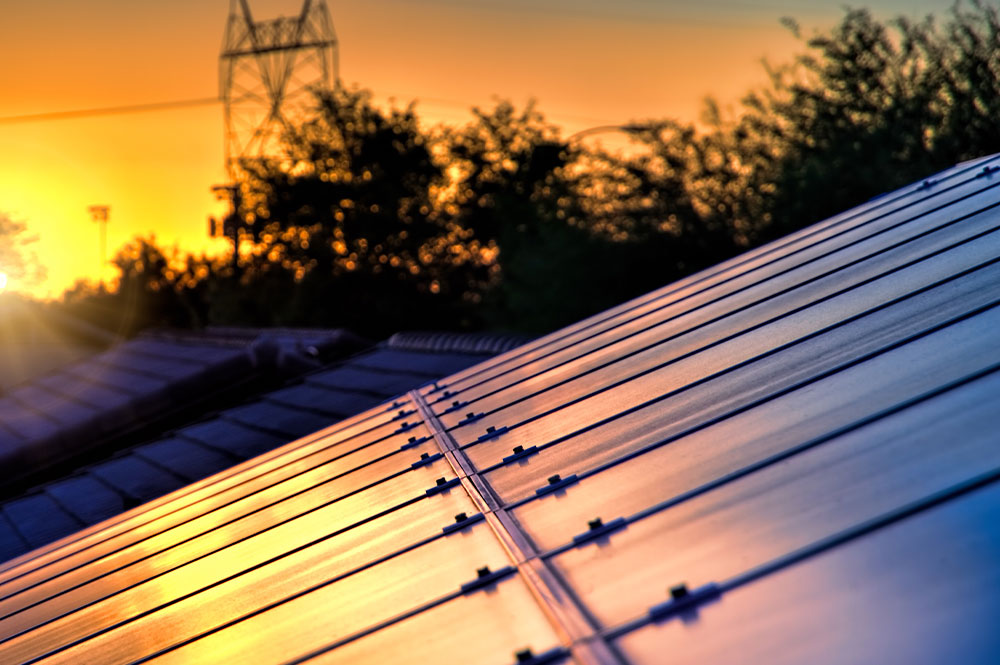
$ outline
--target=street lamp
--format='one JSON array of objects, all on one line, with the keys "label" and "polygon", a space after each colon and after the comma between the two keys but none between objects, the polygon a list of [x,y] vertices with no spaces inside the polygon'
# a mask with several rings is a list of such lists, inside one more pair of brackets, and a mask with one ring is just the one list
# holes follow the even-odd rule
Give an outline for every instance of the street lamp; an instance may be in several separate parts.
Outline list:
[{"label": "street lamp", "polygon": [[239,269],[239,249],[240,231],[245,225],[241,217],[242,199],[240,186],[232,183],[227,185],[215,185],[211,189],[218,200],[227,200],[230,205],[226,218],[218,219],[209,216],[209,236],[214,237],[224,237],[231,240],[233,247],[233,251],[231,260],[234,271]]},{"label": "street lamp", "polygon": [[109,219],[110,206],[106,205],[93,205],[88,207],[88,211],[91,215],[92,221],[98,224],[100,228],[100,245],[101,259],[100,266],[101,275],[103,275],[107,261],[107,226]]},{"label": "street lamp", "polygon": [[654,128],[654,124],[630,123],[619,125],[602,125],[584,129],[576,132],[565,139],[567,142],[594,134],[609,132],[622,132],[630,135],[639,133]]},{"label": "street lamp", "polygon": [[537,164],[549,169],[562,165],[563,151],[567,149],[572,142],[584,137],[596,134],[610,132],[621,132],[631,135],[655,128],[654,124],[629,123],[618,125],[603,125],[587,128],[576,132],[561,140],[540,141],[535,147],[533,157]]}]

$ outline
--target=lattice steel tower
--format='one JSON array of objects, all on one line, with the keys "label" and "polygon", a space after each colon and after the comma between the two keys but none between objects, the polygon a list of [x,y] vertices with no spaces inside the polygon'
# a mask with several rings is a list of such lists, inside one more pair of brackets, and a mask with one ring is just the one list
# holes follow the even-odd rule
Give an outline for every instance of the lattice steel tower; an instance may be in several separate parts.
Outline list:
[{"label": "lattice steel tower", "polygon": [[224,105],[226,167],[231,180],[240,159],[271,155],[288,123],[300,119],[314,102],[312,91],[316,89],[331,89],[338,77],[337,39],[325,0],[304,0],[300,15],[254,22],[247,0],[232,0],[220,60],[220,95]]}]

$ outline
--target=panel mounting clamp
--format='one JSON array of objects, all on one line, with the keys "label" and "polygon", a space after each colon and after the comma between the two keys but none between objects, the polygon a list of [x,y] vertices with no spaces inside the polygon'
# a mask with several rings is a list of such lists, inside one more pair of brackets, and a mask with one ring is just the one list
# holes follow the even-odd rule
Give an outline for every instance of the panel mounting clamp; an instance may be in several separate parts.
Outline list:
[{"label": "panel mounting clamp", "polygon": [[538,453],[538,449],[537,446],[532,446],[525,448],[519,445],[512,448],[512,454],[505,457],[502,460],[505,465],[525,458]]},{"label": "panel mounting clamp", "polygon": [[450,480],[447,480],[443,477],[437,479],[436,484],[432,487],[426,490],[425,493],[428,496],[432,496],[451,489],[461,484],[460,478],[454,478]]},{"label": "panel mounting clamp", "polygon": [[481,442],[497,438],[509,431],[509,428],[505,426],[498,427],[492,426],[488,426],[484,434],[478,437],[477,442]]},{"label": "panel mounting clamp", "polygon": [[479,590],[493,585],[500,580],[514,573],[516,569],[511,566],[506,566],[493,572],[488,566],[483,566],[477,570],[477,576],[474,580],[461,584],[462,593],[467,593]]},{"label": "panel mounting clamp", "polygon": [[588,530],[573,537],[574,545],[582,545],[603,537],[626,526],[626,521],[623,516],[606,523],[599,517],[588,522]]},{"label": "panel mounting clamp", "polygon": [[392,420],[397,420],[414,414],[417,411],[414,409],[408,410],[404,408],[399,410],[393,418]]},{"label": "panel mounting clamp", "polygon": [[455,400],[445,409],[440,413],[443,415],[460,409],[469,403],[465,401]]},{"label": "panel mounting clamp", "polygon": [[718,598],[721,594],[721,590],[716,583],[710,583],[690,591],[685,584],[676,585],[670,589],[671,598],[650,608],[648,613],[652,620],[661,620],[670,616],[693,608],[707,601]]},{"label": "panel mounting clamp", "polygon": [[424,452],[420,455],[420,459],[410,465],[412,469],[417,469],[432,464],[443,457],[443,453],[435,453],[433,454]]},{"label": "panel mounting clamp", "polygon": [[460,513],[455,516],[455,522],[444,527],[443,526],[442,532],[446,534],[455,533],[483,520],[485,516],[481,513],[477,513],[469,517],[466,513]]},{"label": "panel mounting clamp", "polygon": [[459,421],[458,425],[465,425],[476,421],[484,417],[485,413],[481,412],[477,413],[473,412],[468,412],[465,418]]},{"label": "panel mounting clamp", "polygon": [[534,654],[530,648],[526,648],[519,650],[514,653],[515,658],[514,665],[548,665],[568,657],[569,651],[562,647],[557,647],[539,654]]},{"label": "panel mounting clamp", "polygon": [[402,422],[397,430],[395,430],[394,434],[404,433],[418,426],[419,423],[411,423],[407,421]]},{"label": "panel mounting clamp", "polygon": [[408,442],[400,446],[400,451],[408,450],[416,447],[424,443],[429,440],[429,437],[420,437],[412,436],[408,438]]},{"label": "panel mounting clamp", "polygon": [[565,477],[562,477],[558,474],[548,477],[547,484],[535,490],[536,496],[542,496],[559,491],[578,482],[578,477],[575,473]]}]

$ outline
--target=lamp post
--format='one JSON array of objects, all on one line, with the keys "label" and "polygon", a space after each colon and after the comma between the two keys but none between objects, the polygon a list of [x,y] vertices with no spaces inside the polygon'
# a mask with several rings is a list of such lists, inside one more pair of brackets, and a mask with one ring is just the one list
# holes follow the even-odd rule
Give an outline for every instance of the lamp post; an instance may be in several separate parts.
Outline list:
[{"label": "lamp post", "polygon": [[586,137],[598,134],[614,132],[620,132],[630,136],[630,137],[647,130],[655,129],[655,125],[651,124],[635,123],[627,123],[618,125],[601,125],[583,129],[571,134],[559,142],[553,142],[552,146],[559,146],[561,150],[567,148],[574,142]]},{"label": "lamp post", "polygon": [[106,205],[93,205],[88,207],[88,211],[91,215],[92,221],[99,225],[101,258],[100,261],[100,273],[102,277],[107,263],[107,234],[106,232],[109,219],[110,206]]},{"label": "lamp post", "polygon": [[233,248],[231,262],[235,275],[239,269],[239,250],[240,230],[243,226],[241,217],[242,199],[240,185],[230,184],[228,185],[215,185],[211,189],[218,199],[228,201],[229,205],[229,210],[226,217],[217,220],[213,217],[209,217],[209,233],[211,237],[224,237],[231,240]]},{"label": "lamp post", "polygon": [[651,129],[654,125],[637,123],[628,123],[620,125],[603,125],[587,128],[576,132],[565,139],[567,143],[576,139],[595,134],[610,132],[622,132],[630,135],[638,133],[645,130]]}]

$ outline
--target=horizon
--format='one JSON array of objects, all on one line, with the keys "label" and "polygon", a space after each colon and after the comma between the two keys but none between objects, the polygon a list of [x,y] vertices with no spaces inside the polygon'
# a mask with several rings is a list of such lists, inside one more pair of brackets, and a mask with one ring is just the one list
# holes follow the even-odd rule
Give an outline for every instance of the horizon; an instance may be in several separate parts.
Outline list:
[{"label": "horizon", "polygon": [[[417,101],[417,112],[426,125],[467,123],[472,106],[491,107],[495,99],[511,99],[519,108],[533,98],[539,110],[566,135],[589,127],[668,117],[695,123],[708,95],[731,108],[746,91],[766,81],[761,61],[786,62],[803,47],[779,21],[787,15],[798,21],[805,36],[832,26],[844,12],[820,2],[772,2],[763,7],[733,0],[716,0],[696,4],[630,0],[608,8],[599,3],[558,0],[468,6],[448,0],[413,5],[396,0],[375,3],[341,2],[329,6],[338,38],[342,82],[372,90],[380,103]],[[225,181],[221,103],[165,110],[0,124],[0,211],[27,225],[48,278],[29,290],[11,280],[6,289],[39,298],[57,298],[78,279],[107,280],[114,272],[100,260],[99,230],[86,210],[90,205],[110,205],[107,257],[135,236],[155,235],[160,244],[193,253],[217,253],[228,245],[207,235],[207,217],[222,211],[209,187]],[[0,73],[0,121],[17,116],[196,99],[216,95],[218,54],[229,3],[197,3],[190,0],[155,6],[106,1],[81,6],[61,0],[48,0],[7,8],[2,53],[18,65]],[[948,3],[884,0],[867,4],[877,16],[945,14]],[[257,19],[297,12],[299,1],[250,2]]]}]

